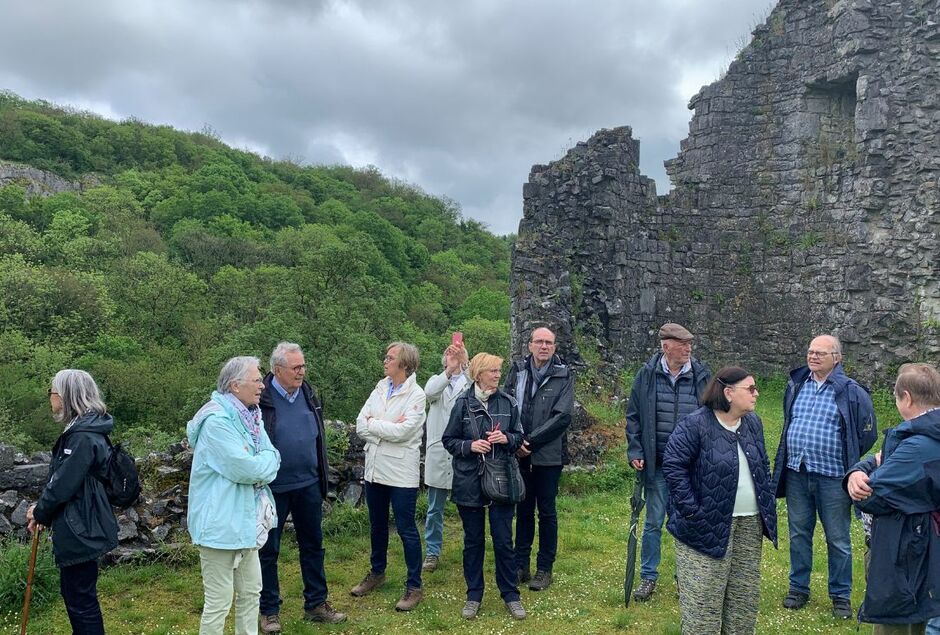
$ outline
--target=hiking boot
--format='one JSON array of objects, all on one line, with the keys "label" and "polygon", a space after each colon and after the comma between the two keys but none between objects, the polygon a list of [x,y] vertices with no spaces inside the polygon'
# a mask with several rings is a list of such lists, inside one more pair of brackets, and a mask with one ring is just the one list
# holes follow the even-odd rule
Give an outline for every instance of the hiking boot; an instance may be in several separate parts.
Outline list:
[{"label": "hiking boot", "polygon": [[832,598],[832,613],[834,618],[839,619],[849,619],[853,616],[851,604],[850,600],[847,598],[837,598]]},{"label": "hiking boot", "polygon": [[783,607],[792,610],[798,610],[803,608],[806,604],[808,600],[808,594],[796,591],[791,589],[783,601]]},{"label": "hiking boot", "polygon": [[362,597],[370,593],[385,582],[385,575],[372,572],[369,572],[362,581],[358,584],[350,591],[351,595],[358,597]]},{"label": "hiking boot", "polygon": [[395,611],[410,611],[416,607],[423,599],[423,590],[420,588],[407,587],[402,597],[395,606]]},{"label": "hiking boot", "polygon": [[633,598],[638,601],[646,601],[650,599],[656,587],[656,580],[642,579],[640,585],[633,593]]},{"label": "hiking boot", "polygon": [[530,581],[532,577],[528,568],[518,568],[517,571],[518,583],[525,583]]},{"label": "hiking boot", "polygon": [[260,615],[260,629],[261,633],[281,633],[281,627],[278,614],[271,615]]},{"label": "hiking boot", "polygon": [[433,572],[438,568],[439,564],[439,556],[435,555],[428,555],[425,559],[422,566],[422,572]]},{"label": "hiking boot", "polygon": [[347,614],[336,611],[329,602],[324,602],[311,610],[305,610],[304,620],[314,622],[318,622],[330,624],[336,624],[344,622],[347,618]]},{"label": "hiking boot", "polygon": [[526,612],[523,607],[520,601],[512,601],[506,602],[506,606],[512,618],[518,620],[522,620],[526,619]]},{"label": "hiking boot", "polygon": [[541,570],[537,570],[535,575],[529,583],[528,587],[530,590],[537,591],[543,590],[549,587],[552,582],[552,576],[551,572]]},{"label": "hiking boot", "polygon": [[480,607],[481,603],[478,601],[467,600],[464,606],[461,611],[461,618],[469,620],[476,618]]}]

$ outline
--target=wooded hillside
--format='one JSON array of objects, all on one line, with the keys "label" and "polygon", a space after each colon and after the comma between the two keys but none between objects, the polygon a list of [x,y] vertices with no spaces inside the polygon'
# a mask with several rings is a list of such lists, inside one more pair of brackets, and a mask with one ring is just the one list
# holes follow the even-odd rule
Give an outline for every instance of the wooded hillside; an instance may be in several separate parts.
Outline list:
[{"label": "wooded hillside", "polygon": [[220,364],[232,355],[257,355],[264,362],[277,340],[296,340],[306,349],[310,378],[321,391],[328,417],[352,419],[380,376],[385,343],[398,338],[416,343],[423,354],[419,380],[440,369],[440,355],[454,329],[463,330],[470,354],[483,350],[504,354],[508,351],[508,271],[510,238],[494,236],[478,222],[462,219],[455,203],[428,195],[413,186],[385,178],[376,169],[301,166],[230,148],[210,133],[188,133],[135,121],[116,122],[0,92],[0,160],[32,166],[84,184],[81,191],[27,196],[27,181],[0,187],[0,438],[27,448],[48,447],[62,427],[50,418],[46,391],[53,373],[63,367],[82,367],[97,377],[116,420],[118,436],[132,439],[139,449],[180,439],[185,423],[212,390]]}]

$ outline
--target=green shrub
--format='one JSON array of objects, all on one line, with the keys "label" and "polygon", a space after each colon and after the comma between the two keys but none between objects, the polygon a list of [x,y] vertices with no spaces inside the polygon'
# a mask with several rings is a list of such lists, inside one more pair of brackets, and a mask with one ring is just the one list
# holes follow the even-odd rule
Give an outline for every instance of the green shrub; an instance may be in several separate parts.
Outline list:
[{"label": "green shrub", "polygon": [[338,424],[330,424],[325,426],[328,459],[331,465],[337,465],[343,462],[349,447],[349,438],[347,428]]},{"label": "green shrub", "polygon": [[[27,579],[30,554],[30,545],[11,538],[0,539],[0,613],[20,612],[22,608]],[[43,533],[40,537],[32,588],[31,612],[53,600],[58,595],[59,573],[54,562],[50,543],[47,539],[49,533]]]},{"label": "green shrub", "polygon": [[366,535],[369,531],[369,522],[368,513],[365,507],[356,507],[345,503],[337,502],[332,507],[328,515],[323,518],[322,527],[324,536],[330,538],[342,536],[348,537]]}]

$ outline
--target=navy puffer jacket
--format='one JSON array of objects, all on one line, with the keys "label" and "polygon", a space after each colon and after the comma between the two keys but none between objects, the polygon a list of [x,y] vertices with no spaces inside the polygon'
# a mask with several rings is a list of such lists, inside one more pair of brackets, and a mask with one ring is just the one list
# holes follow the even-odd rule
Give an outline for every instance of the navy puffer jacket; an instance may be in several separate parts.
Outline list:
[{"label": "navy puffer jacket", "polygon": [[772,489],[762,423],[755,413],[744,415],[736,432],[729,431],[720,424],[710,408],[701,407],[680,421],[667,444],[662,471],[669,488],[669,517],[667,528],[677,540],[706,555],[716,558],[724,557],[728,544],[737,489],[739,468],[737,446],[739,441],[747,457],[754,484],[764,534],[776,547],[777,538],[775,497]]}]

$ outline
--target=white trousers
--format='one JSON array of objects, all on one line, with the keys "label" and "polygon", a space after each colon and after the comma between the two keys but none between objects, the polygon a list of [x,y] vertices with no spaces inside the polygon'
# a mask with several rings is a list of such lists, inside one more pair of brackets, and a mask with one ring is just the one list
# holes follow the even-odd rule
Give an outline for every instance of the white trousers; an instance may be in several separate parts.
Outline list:
[{"label": "white trousers", "polygon": [[261,568],[257,549],[217,549],[199,546],[201,569],[204,588],[204,606],[200,624],[199,635],[222,635],[226,618],[232,605],[233,591],[235,596],[235,635],[258,635],[259,602],[262,585]]}]

